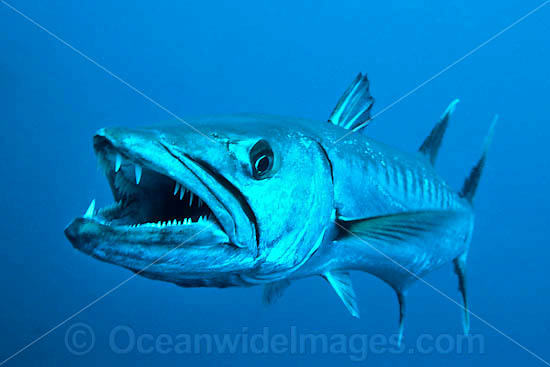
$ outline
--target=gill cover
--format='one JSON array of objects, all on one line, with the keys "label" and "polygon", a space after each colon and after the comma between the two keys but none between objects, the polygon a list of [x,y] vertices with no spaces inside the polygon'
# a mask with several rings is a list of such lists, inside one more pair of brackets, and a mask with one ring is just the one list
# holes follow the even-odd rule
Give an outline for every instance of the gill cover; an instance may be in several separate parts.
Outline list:
[{"label": "gill cover", "polygon": [[[215,141],[215,144],[193,131],[182,132],[163,129],[163,140],[172,152],[183,160],[190,159],[202,167],[201,171],[209,173],[202,178],[207,187],[215,187],[221,183],[226,189],[215,191],[224,195],[231,193],[232,198],[219,198],[221,202],[234,203],[230,211],[235,227],[236,238],[241,240],[240,247],[247,248],[257,246],[257,264],[254,270],[242,276],[252,283],[266,283],[280,279],[298,268],[313,254],[324,238],[324,231],[330,222],[333,206],[333,188],[331,166],[324,148],[305,130],[311,127],[296,126],[295,120],[288,120],[284,117],[247,114],[237,115],[205,117],[190,121],[199,130]],[[255,236],[246,236],[249,228],[254,228]],[[255,244],[247,243],[253,237]]]},{"label": "gill cover", "polygon": [[272,282],[285,278],[304,264],[323,243],[325,232],[330,221],[333,205],[333,188],[330,164],[322,147],[315,141],[303,135],[288,133],[282,140],[280,135],[276,138],[264,136],[252,145],[249,151],[250,161],[251,179],[243,180],[240,187],[255,215],[261,252],[261,269],[249,280],[254,283]]}]

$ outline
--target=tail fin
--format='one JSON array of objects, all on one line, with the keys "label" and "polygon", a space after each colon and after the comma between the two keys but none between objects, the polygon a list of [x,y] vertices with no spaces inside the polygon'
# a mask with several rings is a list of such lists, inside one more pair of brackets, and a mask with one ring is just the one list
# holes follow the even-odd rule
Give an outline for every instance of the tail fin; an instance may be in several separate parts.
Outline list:
[{"label": "tail fin", "polygon": [[489,147],[492,141],[495,129],[498,119],[498,115],[495,115],[488,132],[484,143],[482,155],[476,165],[472,169],[469,176],[467,177],[461,190],[459,194],[462,197],[466,198],[470,202],[472,202],[484,167]]}]

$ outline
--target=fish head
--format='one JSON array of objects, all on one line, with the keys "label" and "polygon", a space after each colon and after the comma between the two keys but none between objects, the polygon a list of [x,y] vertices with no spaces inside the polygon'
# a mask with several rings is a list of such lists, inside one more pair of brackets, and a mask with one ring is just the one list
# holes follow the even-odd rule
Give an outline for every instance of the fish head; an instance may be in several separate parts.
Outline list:
[{"label": "fish head", "polygon": [[290,271],[306,260],[319,245],[332,213],[332,184],[330,163],[321,145],[302,129],[277,118],[247,115],[198,119],[192,123],[193,128],[182,125],[133,129],[127,128],[103,128],[94,137],[94,150],[105,173],[116,203],[112,206],[97,210],[93,208],[70,224],[65,232],[74,247],[96,258],[128,268],[144,276],[171,282],[184,286],[217,286],[248,285],[266,281]]}]

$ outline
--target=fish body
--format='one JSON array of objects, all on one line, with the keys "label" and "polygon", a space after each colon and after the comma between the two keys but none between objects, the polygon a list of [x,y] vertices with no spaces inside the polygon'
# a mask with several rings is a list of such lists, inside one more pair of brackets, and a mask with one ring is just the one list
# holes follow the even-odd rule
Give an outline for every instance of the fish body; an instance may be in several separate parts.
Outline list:
[{"label": "fish body", "polygon": [[403,330],[404,296],[409,285],[431,271],[449,262],[454,262],[465,306],[464,327],[468,329],[465,264],[472,235],[474,219],[472,201],[484,165],[489,139],[481,157],[459,193],[450,188],[434,169],[434,163],[446,128],[457,101],[451,104],[417,152],[403,153],[358,132],[369,123],[373,101],[366,76],[360,74],[345,92],[327,122],[269,115],[245,114],[187,119],[192,128],[180,124],[137,129],[121,128],[102,129],[94,136],[94,149],[107,178],[116,203],[110,207],[96,210],[94,201],[84,216],[76,218],[64,231],[75,248],[98,259],[128,268],[144,277],[171,282],[184,287],[265,286],[264,301],[273,303],[293,281],[310,276],[322,276],[329,282],[353,316],[360,316],[349,273],[352,269],[376,275],[395,289],[400,306],[400,336]]}]

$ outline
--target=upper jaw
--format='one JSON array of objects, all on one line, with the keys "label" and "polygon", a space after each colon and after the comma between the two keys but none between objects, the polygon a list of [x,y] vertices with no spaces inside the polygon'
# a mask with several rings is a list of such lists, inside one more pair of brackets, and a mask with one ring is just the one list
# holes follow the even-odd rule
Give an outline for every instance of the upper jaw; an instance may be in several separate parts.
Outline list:
[{"label": "upper jaw", "polygon": [[[184,203],[193,200],[193,209],[186,213],[191,217],[187,223],[177,216],[170,222],[170,218],[163,218],[174,226],[189,225],[194,226],[199,219],[211,223],[224,232],[230,244],[249,250],[252,256],[257,256],[257,249],[254,225],[243,211],[243,204],[226,188],[200,166],[196,164],[190,156],[175,153],[171,146],[162,140],[163,136],[154,130],[101,129],[94,138],[94,147],[100,163],[103,167],[117,202],[124,202],[124,206],[128,209],[137,195],[151,195],[151,188],[158,190],[161,185],[164,191],[155,191],[155,198],[149,198],[147,202],[153,205],[162,200],[172,201],[181,198]],[[93,213],[97,220],[111,219],[103,212]],[[155,218],[141,218],[140,222],[146,223]],[[159,197],[158,193],[167,191],[171,195]],[[150,213],[154,213],[156,209],[151,209]],[[161,221],[160,226],[166,224]],[[149,227],[156,227],[153,223]],[[202,205],[199,209],[199,200]]]}]

